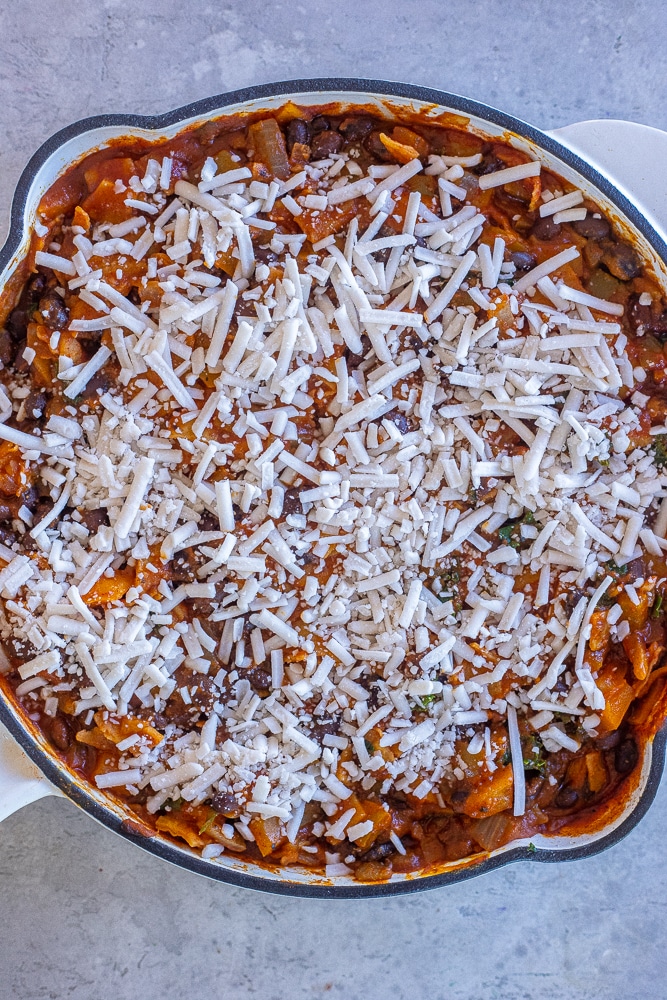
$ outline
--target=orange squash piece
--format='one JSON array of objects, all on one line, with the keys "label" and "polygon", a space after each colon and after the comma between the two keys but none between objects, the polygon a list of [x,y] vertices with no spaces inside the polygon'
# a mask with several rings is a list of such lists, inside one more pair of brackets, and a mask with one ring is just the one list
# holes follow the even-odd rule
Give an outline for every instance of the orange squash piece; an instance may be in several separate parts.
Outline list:
[{"label": "orange squash piece", "polygon": [[83,599],[86,604],[94,606],[122,599],[135,581],[135,567],[126,567],[116,571],[112,577],[101,577],[87,594],[83,595]]},{"label": "orange squash piece", "polygon": [[420,135],[416,132],[406,127],[399,125],[394,128],[392,132],[392,139],[397,142],[415,149],[420,157],[424,157],[428,155],[430,151],[429,143]]},{"label": "orange squash piece", "polygon": [[500,766],[492,775],[481,780],[469,793],[462,804],[454,806],[455,811],[463,813],[471,818],[478,819],[499,813],[511,807],[513,800],[513,792],[514,784],[512,766]]},{"label": "orange squash piece", "polygon": [[599,728],[601,732],[610,732],[618,729],[633,699],[633,689],[626,681],[621,668],[616,664],[609,668],[605,668],[599,675],[597,679],[597,684],[605,698],[605,707],[601,714],[601,722]]},{"label": "orange squash piece", "polygon": [[405,164],[419,157],[419,154],[416,148],[410,145],[406,145],[397,141],[384,133],[380,133],[379,137],[381,142],[398,163]]},{"label": "orange squash piece", "polygon": [[206,842],[196,831],[189,820],[176,813],[168,813],[158,817],[155,824],[157,830],[186,841],[191,848],[200,848],[205,846]]},{"label": "orange squash piece", "polygon": [[284,137],[276,119],[269,118],[252,124],[248,130],[249,142],[254,149],[255,155],[269,170],[274,176],[284,180],[290,177],[291,172]]},{"label": "orange squash piece", "polygon": [[586,755],[586,763],[589,789],[594,793],[599,791],[608,783],[608,775],[603,756],[600,752],[596,750]]},{"label": "orange squash piece", "polygon": [[283,825],[277,817],[268,817],[266,818],[257,818],[250,821],[249,827],[254,837],[258,848],[263,857],[268,856],[287,839]]}]

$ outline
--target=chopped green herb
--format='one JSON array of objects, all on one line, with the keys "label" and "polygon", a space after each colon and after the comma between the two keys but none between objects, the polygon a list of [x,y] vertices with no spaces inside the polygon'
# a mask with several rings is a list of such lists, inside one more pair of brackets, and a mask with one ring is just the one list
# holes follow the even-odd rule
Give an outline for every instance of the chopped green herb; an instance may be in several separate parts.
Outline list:
[{"label": "chopped green herb", "polygon": [[180,811],[184,803],[183,799],[179,797],[173,801],[165,803],[164,811],[172,812],[176,812]]},{"label": "chopped green herb", "polygon": [[667,436],[663,435],[656,435],[653,439],[650,446],[654,456],[654,463],[659,470],[667,466]]},{"label": "chopped green herb", "polygon": [[437,595],[439,600],[443,603],[448,601],[452,601],[454,605],[454,611],[459,612],[462,606],[459,598],[457,594],[457,588],[460,581],[460,572],[458,563],[454,557],[448,567],[439,573],[439,579],[440,589]]},{"label": "chopped green herb", "polygon": [[523,761],[524,771],[536,771],[540,774],[544,774],[546,767],[545,749],[537,733],[522,742]]},{"label": "chopped green herb", "polygon": [[527,847],[527,851],[531,854],[535,854],[537,850],[536,846],[535,846],[531,841]]},{"label": "chopped green herb", "polygon": [[663,603],[663,595],[660,593],[658,593],[654,601],[653,605],[651,609],[651,618],[659,618],[660,616]]},{"label": "chopped green herb", "polygon": [[218,815],[216,811],[211,811],[207,819],[199,830],[199,833],[202,834],[206,832],[211,828],[215,821]]},{"label": "chopped green herb", "polygon": [[443,589],[452,590],[456,584],[460,583],[460,574],[458,568],[455,566],[440,575],[440,578]]},{"label": "chopped green herb", "polygon": [[605,565],[611,573],[623,576],[628,573],[628,565],[624,564],[618,565],[612,557]]},{"label": "chopped green herb", "polygon": [[366,739],[364,739],[365,748],[369,754],[374,754],[375,752],[375,747],[372,742]]},{"label": "chopped green herb", "polygon": [[513,538],[513,534],[516,526],[513,522],[503,526],[499,530],[499,538],[506,544],[508,544],[514,548],[519,548],[519,541]]},{"label": "chopped green herb", "polygon": [[526,511],[522,517],[507,521],[504,525],[499,528],[498,533],[501,541],[517,550],[522,548],[524,541],[521,535],[521,525],[535,525],[535,518],[531,511]]},{"label": "chopped green herb", "polygon": [[420,696],[420,700],[425,708],[433,703],[436,699],[436,694],[430,694],[428,695]]},{"label": "chopped green herb", "polygon": [[501,762],[503,766],[508,766],[511,762],[511,754],[509,750],[506,750],[501,758]]}]

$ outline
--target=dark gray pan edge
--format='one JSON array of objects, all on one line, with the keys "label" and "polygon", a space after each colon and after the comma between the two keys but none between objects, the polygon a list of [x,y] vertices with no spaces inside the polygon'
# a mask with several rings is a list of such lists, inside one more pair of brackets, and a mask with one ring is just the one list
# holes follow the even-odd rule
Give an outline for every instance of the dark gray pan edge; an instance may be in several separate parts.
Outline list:
[{"label": "dark gray pan edge", "polygon": [[[521,860],[551,863],[589,858],[620,842],[639,822],[653,802],[659,786],[665,762],[667,731],[664,727],[654,738],[651,765],[645,788],[630,815],[610,833],[584,846],[558,850],[521,846],[478,863],[454,871],[385,883],[360,883],[356,885],[325,885],[296,883],[234,871],[182,851],[163,840],[132,835],[112,809],[102,805],[84,788],[32,737],[9,702],[0,695],[0,720],[47,779],[92,817],[133,844],[166,861],[209,878],[237,886],[283,895],[322,898],[353,899],[399,895],[462,882]],[[126,114],[94,116],[75,122],[48,138],[31,158],[18,180],[12,203],[9,235],[0,252],[0,270],[4,268],[20,247],[23,237],[23,216],[31,184],[39,169],[57,149],[76,136],[104,127],[115,126],[160,131],[194,117],[203,118],[230,105],[290,94],[345,91],[411,99],[438,105],[488,121],[533,142],[581,174],[615,205],[667,265],[667,245],[635,205],[592,166],[544,132],[510,115],[473,100],[437,90],[382,80],[327,78],[265,84],[210,97],[155,117]]]}]

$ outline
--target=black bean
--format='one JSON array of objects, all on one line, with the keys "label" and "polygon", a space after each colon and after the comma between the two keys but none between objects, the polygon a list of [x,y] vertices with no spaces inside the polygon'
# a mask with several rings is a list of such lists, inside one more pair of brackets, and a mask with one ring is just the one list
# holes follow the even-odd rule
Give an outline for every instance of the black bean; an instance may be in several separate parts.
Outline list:
[{"label": "black bean", "polygon": [[626,315],[633,329],[637,330],[640,326],[646,328],[652,318],[652,310],[650,305],[641,305],[639,301],[639,296],[635,293],[629,297]]},{"label": "black bean", "polygon": [[64,751],[68,749],[72,741],[72,735],[68,726],[64,719],[57,717],[53,721],[51,727],[51,739],[57,748]]},{"label": "black bean", "polygon": [[26,342],[26,338],[18,341],[14,357],[12,366],[17,373],[22,374],[26,374],[29,369],[28,363],[24,356],[24,353],[27,345]]},{"label": "black bean", "polygon": [[338,133],[333,131],[325,130],[314,135],[311,144],[311,155],[314,160],[325,158],[335,153],[339,152],[343,144],[343,137]]},{"label": "black bean", "polygon": [[3,526],[4,527],[0,527],[0,542],[9,547],[11,547],[17,540],[17,535],[14,531],[7,528]]},{"label": "black bean", "polygon": [[373,684],[370,688],[369,697],[367,701],[367,707],[369,712],[373,712],[379,707],[380,701],[380,690],[377,684]]},{"label": "black bean", "polygon": [[492,153],[487,153],[483,158],[480,163],[472,168],[472,172],[479,176],[495,172],[506,167],[505,163]]},{"label": "black bean", "polygon": [[654,334],[663,339],[667,333],[667,311],[655,314],[651,305],[640,305],[638,294],[633,294],[628,301],[627,314],[628,319],[633,329],[637,330],[641,327],[644,333],[649,332]]},{"label": "black bean", "polygon": [[313,135],[323,131],[327,131],[331,129],[331,125],[329,119],[325,116],[319,115],[314,117],[310,123],[310,130]]},{"label": "black bean", "polygon": [[638,276],[641,272],[641,262],[639,257],[635,251],[628,245],[624,243],[619,243],[611,245],[602,258],[603,262],[612,275],[623,281],[627,281]]},{"label": "black bean", "polygon": [[37,651],[33,645],[27,640],[15,636],[11,636],[5,640],[10,654],[20,660],[25,661],[33,658],[37,655]]},{"label": "black bean", "polygon": [[198,525],[199,531],[219,531],[220,526],[218,517],[206,509],[201,516]]},{"label": "black bean", "polygon": [[8,325],[9,331],[15,341],[25,338],[27,325],[30,320],[40,297],[46,289],[46,277],[39,272],[30,281],[23,291],[18,304],[8,318]]},{"label": "black bean", "polygon": [[22,295],[22,299],[26,295],[33,304],[38,301],[41,296],[45,291],[47,287],[47,279],[44,274],[37,272],[34,276],[28,283],[25,291]]},{"label": "black bean", "polygon": [[25,503],[25,497],[23,498],[25,504],[33,513],[34,518],[36,522],[44,518],[51,510],[53,506],[53,500],[48,496],[40,496],[34,505]]},{"label": "black bean", "polygon": [[335,735],[339,732],[341,721],[340,719],[325,717],[316,717],[316,720],[311,727],[310,734],[313,739],[321,741],[325,735]]},{"label": "black bean", "polygon": [[389,161],[394,159],[380,139],[380,132],[374,130],[364,139],[363,144],[366,150],[373,156],[383,161]]},{"label": "black bean", "polygon": [[372,347],[370,339],[366,334],[362,334],[361,339],[361,352],[358,354],[353,353],[347,346],[344,352],[348,370],[356,370],[359,366],[368,356]]},{"label": "black bean", "polygon": [[373,846],[366,852],[360,856],[360,860],[365,861],[382,861],[394,853],[395,853],[395,847],[390,841]]},{"label": "black bean", "polygon": [[638,760],[638,751],[636,743],[634,739],[630,737],[623,741],[616,749],[614,757],[615,768],[618,773],[623,775],[631,772],[637,764]]},{"label": "black bean", "polygon": [[603,750],[608,750],[613,749],[618,746],[621,740],[621,733],[617,730],[615,730],[599,738],[596,742],[598,747]]},{"label": "black bean", "polygon": [[585,219],[574,222],[573,227],[578,234],[587,239],[598,240],[605,239],[611,234],[611,228],[610,223],[605,219],[601,217],[597,218],[592,215],[588,215]]},{"label": "black bean", "polygon": [[80,398],[83,400],[90,399],[101,394],[109,389],[112,383],[111,377],[103,371],[98,371],[89,381],[85,388],[82,390]]},{"label": "black bean", "polygon": [[259,246],[254,249],[255,258],[258,262],[270,265],[277,263],[279,259],[278,255],[268,246]]},{"label": "black bean", "polygon": [[173,582],[180,583],[191,582],[193,574],[197,568],[192,564],[187,550],[179,553],[171,562],[171,577]]},{"label": "black bean", "polygon": [[[154,836],[154,832],[152,828],[135,819],[124,819],[121,824],[121,830],[125,835],[136,838],[149,838]],[[145,804],[148,798],[150,789],[148,787],[139,791],[138,794],[133,795],[133,803],[138,804]]]},{"label": "black bean", "polygon": [[97,532],[98,528],[103,525],[109,525],[109,518],[106,508],[96,508],[98,509],[80,511],[81,522],[86,526],[91,533]]},{"label": "black bean", "polygon": [[38,308],[44,325],[53,330],[63,330],[69,324],[69,310],[60,296],[54,291],[50,291],[40,299]]},{"label": "black bean", "polygon": [[12,339],[10,333],[7,329],[2,329],[0,332],[0,361],[4,365],[10,364],[13,356],[13,348]]},{"label": "black bean", "polygon": [[47,396],[45,391],[33,389],[26,398],[24,402],[24,420],[38,420],[43,417],[47,403]]},{"label": "black bean", "polygon": [[282,514],[286,515],[298,513],[302,513],[303,509],[300,500],[301,487],[290,487],[285,490],[283,501],[283,507]]},{"label": "black bean", "polygon": [[402,435],[409,433],[411,429],[411,425],[407,416],[403,413],[399,411],[395,411],[388,415],[389,419],[393,422]]},{"label": "black bean", "polygon": [[[212,622],[208,620],[211,613],[211,600],[220,600],[223,595],[216,586],[216,597],[213,598],[201,597],[188,600],[188,605],[193,615],[204,619],[202,625],[210,636],[219,638],[220,623]],[[195,558],[202,558],[198,556]]]},{"label": "black bean", "polygon": [[242,810],[239,802],[232,792],[221,792],[214,795],[210,802],[212,808],[217,812],[230,818],[234,818],[240,815]]},{"label": "black bean", "polygon": [[340,125],[339,129],[345,136],[348,141],[352,142],[360,140],[367,136],[372,129],[373,125],[370,119],[358,117],[352,117],[344,120]]},{"label": "black bean", "polygon": [[253,690],[258,692],[269,691],[271,687],[271,675],[266,670],[259,666],[255,666],[246,670],[243,676],[248,680]]},{"label": "black bean", "polygon": [[95,766],[97,758],[97,753],[94,747],[75,742],[70,745],[66,755],[66,759],[70,767],[84,773],[89,773]]},{"label": "black bean", "polygon": [[566,786],[559,790],[554,800],[556,805],[557,806],[562,809],[569,809],[573,807],[578,800],[578,792],[573,788]]},{"label": "black bean", "polygon": [[103,331],[89,331],[78,334],[80,335],[76,338],[81,345],[86,357],[92,357],[97,351],[100,345]]},{"label": "black bean", "polygon": [[189,686],[193,705],[209,713],[218,698],[218,693],[212,678],[204,674],[193,675]]},{"label": "black bean", "polygon": [[561,225],[555,222],[551,216],[538,219],[531,229],[531,235],[537,239],[549,241],[555,239],[561,232]]},{"label": "black bean", "polygon": [[660,315],[652,318],[646,325],[646,329],[664,341],[665,337],[667,334],[667,309]]},{"label": "black bean", "polygon": [[569,617],[573,613],[574,609],[584,595],[582,591],[576,588],[570,588],[564,596],[564,608]]},{"label": "black bean", "polygon": [[307,122],[301,119],[293,119],[287,125],[285,130],[286,134],[286,143],[288,154],[291,154],[295,144],[309,145],[310,140],[310,136]]},{"label": "black bean", "polygon": [[10,314],[7,321],[8,328],[14,342],[21,338],[25,338],[27,326],[30,317],[27,309],[20,307],[16,307]]},{"label": "black bean", "polygon": [[40,498],[39,492],[36,486],[32,485],[27,488],[23,493],[21,497],[21,501],[24,506],[33,513],[36,511]]},{"label": "black bean", "polygon": [[510,260],[514,263],[517,273],[526,272],[531,270],[537,265],[537,259],[535,255],[529,252],[523,251],[517,251],[510,253]]}]

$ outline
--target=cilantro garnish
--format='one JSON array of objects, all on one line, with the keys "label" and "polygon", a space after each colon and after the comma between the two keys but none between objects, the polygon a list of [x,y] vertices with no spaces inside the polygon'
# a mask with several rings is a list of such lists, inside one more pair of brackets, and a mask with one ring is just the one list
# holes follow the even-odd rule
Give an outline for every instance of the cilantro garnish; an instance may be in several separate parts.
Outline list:
[{"label": "cilantro garnish", "polygon": [[524,541],[521,536],[521,525],[532,525],[536,524],[534,516],[531,511],[527,511],[519,518],[510,520],[500,527],[498,531],[499,536],[502,542],[517,550],[520,550]]},{"label": "cilantro garnish", "polygon": [[211,828],[215,821],[218,815],[216,811],[211,811],[207,819],[199,830],[200,834],[207,832]]},{"label": "cilantro garnish", "polygon": [[653,439],[650,447],[653,452],[655,466],[660,470],[666,466],[667,466],[667,436],[663,435],[656,435]]}]

